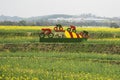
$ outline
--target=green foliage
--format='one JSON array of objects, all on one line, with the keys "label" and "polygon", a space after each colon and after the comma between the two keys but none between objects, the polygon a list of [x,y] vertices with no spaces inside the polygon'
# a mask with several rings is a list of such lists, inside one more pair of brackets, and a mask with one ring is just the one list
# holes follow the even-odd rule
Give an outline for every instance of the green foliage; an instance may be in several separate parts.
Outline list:
[{"label": "green foliage", "polygon": [[19,21],[18,25],[21,26],[26,26],[27,25],[26,21],[22,20],[23,21]]},{"label": "green foliage", "polygon": [[41,80],[39,79],[48,80],[54,80],[58,79],[63,80],[100,80],[118,80],[120,77],[119,73],[120,67],[119,62],[120,56],[118,55],[103,54],[87,53],[66,53],[48,52],[22,52],[10,53],[2,52],[0,55],[0,61],[1,59],[0,68],[0,78],[3,79],[16,79],[32,79]]},{"label": "green foliage", "polygon": [[[79,52],[77,51],[86,52],[93,52],[104,53],[108,53],[119,54],[120,53],[119,49],[120,51],[120,32],[119,28],[115,29],[117,28],[78,28],[77,30],[79,34],[80,31],[84,31],[84,30],[89,32],[89,36],[90,36],[87,41],[80,40],[82,39],[77,39],[77,43],[75,39],[64,39],[66,38],[57,39],[53,38],[53,39],[46,39],[46,42],[50,41],[51,40],[51,43],[46,43],[39,42],[39,36],[38,34],[41,28],[40,26],[33,26],[35,27],[27,26],[1,26],[0,29],[0,47],[0,51],[4,51],[8,52],[10,51],[14,52],[22,50],[23,51],[51,51],[66,52]],[[57,43],[58,42],[61,42],[61,39],[63,43]],[[48,27],[52,29],[54,28],[52,27]],[[56,43],[53,43],[55,42],[56,40]],[[65,43],[68,42],[70,43]],[[72,40],[72,44],[71,42]]]},{"label": "green foliage", "polygon": [[85,38],[40,38],[40,42],[63,42],[66,43],[64,42],[69,43],[75,42],[74,43],[83,41],[87,41],[87,39]]},{"label": "green foliage", "polygon": [[[90,38],[86,41],[84,41],[76,43],[43,43],[39,42],[39,38],[38,34],[40,27],[29,27],[25,26],[27,27],[2,27],[0,30],[0,76],[0,80],[119,80],[120,78],[120,54],[119,56],[120,50],[120,41],[119,28],[112,30],[111,29],[107,31],[92,28],[93,30],[87,28],[87,29],[88,30],[84,29],[90,33]],[[80,30],[78,31],[82,31],[84,30]]]},{"label": "green foliage", "polygon": [[110,26],[112,28],[119,28],[120,26],[116,23],[111,23]]}]

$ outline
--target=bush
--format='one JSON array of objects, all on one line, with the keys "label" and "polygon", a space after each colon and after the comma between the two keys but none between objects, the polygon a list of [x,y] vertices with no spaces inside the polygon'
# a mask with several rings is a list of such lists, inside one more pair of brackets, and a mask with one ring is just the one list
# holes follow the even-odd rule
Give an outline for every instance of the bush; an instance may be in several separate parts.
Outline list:
[{"label": "bush", "polygon": [[119,28],[119,25],[116,23],[111,23],[110,26],[112,28]]}]

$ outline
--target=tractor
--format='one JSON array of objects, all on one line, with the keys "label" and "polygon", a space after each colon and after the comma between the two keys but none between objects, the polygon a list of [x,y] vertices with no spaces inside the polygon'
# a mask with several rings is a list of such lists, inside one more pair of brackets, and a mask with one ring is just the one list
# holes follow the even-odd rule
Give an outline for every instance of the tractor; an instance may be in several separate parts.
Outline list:
[{"label": "tractor", "polygon": [[53,34],[51,29],[47,28],[42,28],[41,30],[43,31],[39,33],[39,37],[41,38],[45,38],[46,35],[48,38],[53,38],[54,36],[54,34]]},{"label": "tractor", "polygon": [[89,35],[87,31],[83,31],[79,33],[77,32],[76,31],[76,27],[72,25],[71,24],[69,28],[66,29],[68,30],[64,30],[62,26],[63,25],[58,24],[53,28],[53,32],[52,33],[52,29],[48,28],[42,28],[40,34],[39,32],[40,42],[80,42],[88,39]]}]

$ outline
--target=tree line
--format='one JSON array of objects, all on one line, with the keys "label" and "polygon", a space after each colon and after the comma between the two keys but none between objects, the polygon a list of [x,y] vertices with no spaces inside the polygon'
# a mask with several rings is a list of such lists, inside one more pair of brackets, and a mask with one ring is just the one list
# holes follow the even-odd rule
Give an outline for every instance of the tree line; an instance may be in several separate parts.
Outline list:
[{"label": "tree line", "polygon": [[46,21],[48,20],[44,21],[40,20],[42,21],[28,21],[23,20],[16,22],[8,21],[4,21],[0,22],[0,25],[11,26],[55,26],[56,24],[60,24],[64,26],[74,25],[77,26],[82,26],[80,27],[85,26],[105,26],[117,28],[120,28],[119,24],[115,22],[103,22],[89,21],[75,22],[76,21],[71,22],[67,21]]}]

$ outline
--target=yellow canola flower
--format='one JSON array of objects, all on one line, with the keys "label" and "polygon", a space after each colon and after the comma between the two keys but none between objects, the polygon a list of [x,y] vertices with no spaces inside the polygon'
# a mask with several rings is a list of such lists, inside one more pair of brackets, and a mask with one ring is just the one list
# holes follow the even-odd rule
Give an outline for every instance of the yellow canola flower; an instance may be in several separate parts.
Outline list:
[{"label": "yellow canola flower", "polygon": [[34,78],[31,80],[40,80],[38,78]]},{"label": "yellow canola flower", "polygon": [[115,28],[103,27],[77,27],[77,30],[80,31],[86,30],[87,31],[93,31],[96,32],[94,31],[99,32],[99,31],[106,32],[120,32],[120,28]]},{"label": "yellow canola flower", "polygon": [[0,80],[2,80],[2,77],[0,75]]},{"label": "yellow canola flower", "polygon": [[41,28],[48,28],[53,29],[53,27],[51,26],[0,26],[0,30],[41,30]]},{"label": "yellow canola flower", "polygon": [[[52,31],[54,28],[54,26],[0,26],[0,30],[41,30],[43,28],[50,28]],[[120,28],[116,28],[102,27],[77,27],[76,30],[79,31],[83,31],[84,30],[89,31],[93,31],[96,32],[94,31],[99,32],[99,31],[106,32],[120,32]],[[69,27],[63,27],[64,31],[65,30]]]}]

